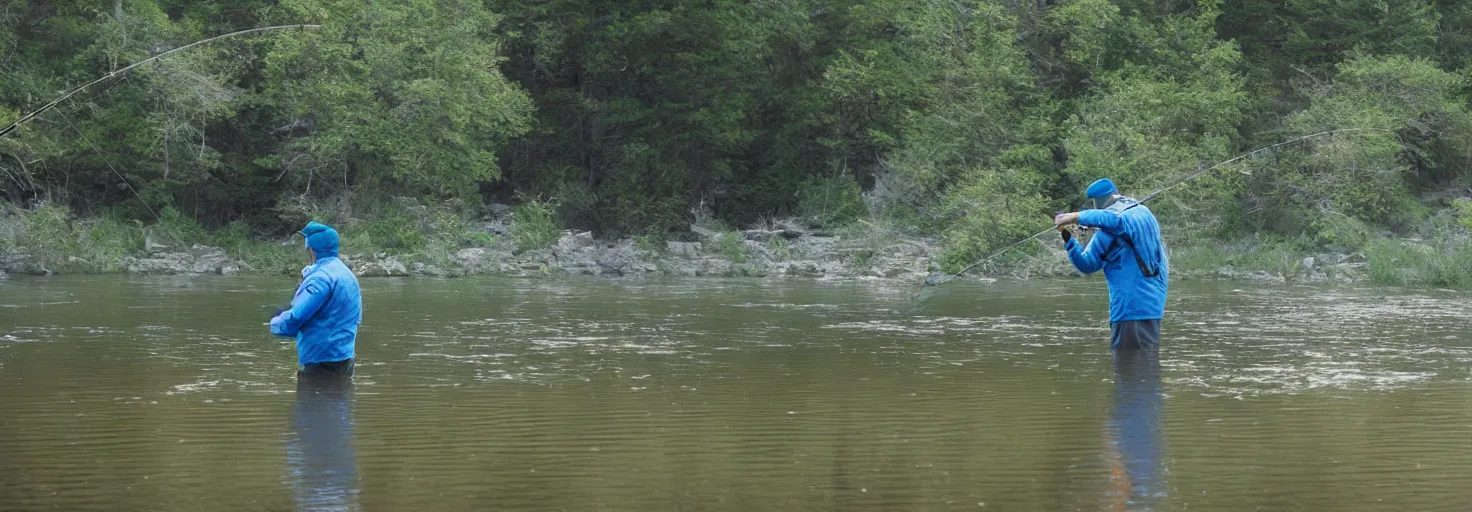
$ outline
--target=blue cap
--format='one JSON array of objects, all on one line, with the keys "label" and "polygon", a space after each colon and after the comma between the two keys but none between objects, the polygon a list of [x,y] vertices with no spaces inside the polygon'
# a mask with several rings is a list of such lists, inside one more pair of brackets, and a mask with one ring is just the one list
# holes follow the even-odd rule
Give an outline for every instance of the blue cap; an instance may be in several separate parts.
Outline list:
[{"label": "blue cap", "polygon": [[1103,178],[1094,182],[1087,188],[1086,193],[1087,197],[1096,199],[1109,196],[1118,193],[1118,189],[1115,186],[1112,181],[1107,178]]},{"label": "blue cap", "polygon": [[339,237],[337,232],[329,226],[312,221],[308,223],[299,233],[305,236],[305,245],[313,250],[319,258],[337,255],[339,244]]}]

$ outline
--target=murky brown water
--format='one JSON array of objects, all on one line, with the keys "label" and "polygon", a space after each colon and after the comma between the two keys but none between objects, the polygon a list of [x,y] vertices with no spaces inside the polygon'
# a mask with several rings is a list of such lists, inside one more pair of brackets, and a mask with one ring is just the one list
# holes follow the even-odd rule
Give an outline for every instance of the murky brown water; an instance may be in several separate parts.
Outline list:
[{"label": "murky brown water", "polygon": [[1174,287],[1160,358],[1113,359],[1108,350],[1102,279],[950,285],[916,307],[909,287],[870,283],[706,281],[367,280],[357,379],[351,387],[298,388],[292,346],[266,335],[267,306],[286,300],[293,282],[235,278],[140,279],[112,278],[12,279],[0,284],[0,510],[364,510],[735,511],[1132,510],[1233,511],[1467,510],[1472,499],[1472,332],[1466,312],[1472,296],[1449,292],[1181,283]]}]

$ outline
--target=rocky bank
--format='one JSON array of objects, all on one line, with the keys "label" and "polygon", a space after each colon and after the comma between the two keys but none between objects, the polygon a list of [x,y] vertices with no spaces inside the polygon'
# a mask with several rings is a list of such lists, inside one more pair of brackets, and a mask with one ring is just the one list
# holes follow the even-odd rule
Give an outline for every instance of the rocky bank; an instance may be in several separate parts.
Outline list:
[{"label": "rocky bank", "polygon": [[[777,277],[921,280],[938,270],[939,248],[936,241],[910,237],[882,228],[844,230],[841,234],[789,220],[763,229],[721,232],[698,225],[658,247],[642,246],[629,239],[600,241],[589,232],[564,232],[551,248],[518,251],[507,236],[512,222],[504,213],[486,220],[481,227],[497,241],[488,246],[460,248],[432,258],[421,255],[345,252],[342,259],[361,277],[451,277],[482,275],[531,277],[569,274],[598,276]],[[120,258],[114,266],[76,260],[81,268],[115,269],[140,275],[224,275],[266,271],[234,258],[222,248],[199,245],[181,249],[154,244],[150,239],[141,253]],[[1211,270],[1173,269],[1173,277],[1188,279],[1228,279],[1275,283],[1294,282],[1357,282],[1367,279],[1368,267],[1362,254],[1321,254],[1306,258],[1288,275],[1258,271],[1242,271],[1229,266]],[[986,274],[1020,278],[1077,276],[1060,249],[1046,244],[1051,254],[975,271],[974,278]],[[10,273],[51,274],[49,270],[26,264],[26,255],[10,255],[0,261],[0,280]]]},{"label": "rocky bank", "polygon": [[653,275],[704,277],[766,276],[907,278],[923,279],[931,269],[930,263],[936,252],[932,245],[919,241],[880,243],[867,236],[850,237],[793,227],[771,230],[751,230],[723,233],[695,227],[685,239],[665,242],[662,247],[641,247],[632,240],[598,240],[589,232],[565,232],[552,247],[519,252],[508,244],[458,249],[439,265],[411,260],[387,253],[343,255],[347,263],[361,276],[452,276],[475,275],[533,276],[564,274],[623,277]]}]

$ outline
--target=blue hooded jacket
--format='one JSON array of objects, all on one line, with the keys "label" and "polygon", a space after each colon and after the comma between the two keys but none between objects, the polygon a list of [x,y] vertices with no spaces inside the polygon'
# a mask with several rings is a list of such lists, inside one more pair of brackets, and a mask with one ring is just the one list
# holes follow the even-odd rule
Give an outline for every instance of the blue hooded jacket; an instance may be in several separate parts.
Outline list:
[{"label": "blue hooded jacket", "polygon": [[311,221],[300,233],[306,237],[306,245],[315,252],[316,262],[303,270],[303,278],[292,300],[290,309],[284,311],[271,321],[271,332],[276,335],[296,338],[299,365],[341,361],[355,357],[355,338],[361,319],[362,305],[359,284],[353,273],[338,257],[338,234],[331,227]]},{"label": "blue hooded jacket", "polygon": [[[1105,208],[1085,210],[1079,213],[1079,225],[1098,229],[1086,247],[1071,237],[1066,245],[1071,262],[1081,273],[1090,274],[1103,269],[1110,293],[1110,323],[1138,320],[1156,320],[1163,319],[1168,287],[1169,264],[1157,221],[1149,209],[1135,200],[1121,197]],[[1089,189],[1089,195],[1117,193],[1111,183],[1101,187],[1097,183]],[[1147,277],[1136,259],[1136,253],[1147,268],[1157,275]]]}]

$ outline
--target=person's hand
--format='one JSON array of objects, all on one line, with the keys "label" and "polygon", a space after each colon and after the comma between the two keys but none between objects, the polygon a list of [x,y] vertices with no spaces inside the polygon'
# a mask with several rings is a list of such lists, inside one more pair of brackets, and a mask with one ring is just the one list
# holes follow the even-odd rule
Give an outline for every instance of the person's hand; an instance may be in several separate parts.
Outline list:
[{"label": "person's hand", "polygon": [[1079,213],[1058,213],[1054,219],[1054,224],[1059,227],[1068,225],[1077,224],[1079,217]]},{"label": "person's hand", "polygon": [[283,335],[282,329],[284,322],[284,314],[278,314],[270,320],[269,324],[271,333],[277,335]]},{"label": "person's hand", "polygon": [[1060,233],[1063,243],[1066,245],[1073,238],[1072,230],[1066,227],[1060,226],[1058,229]]}]

